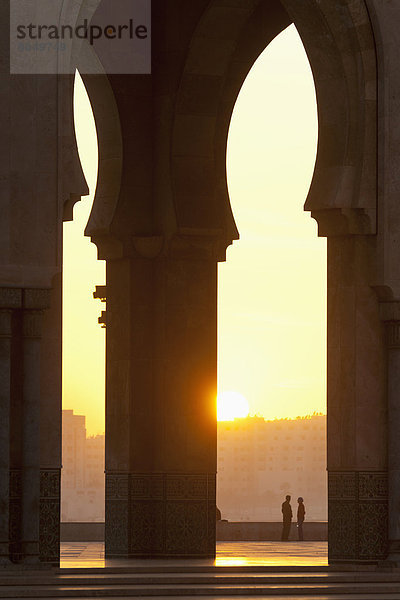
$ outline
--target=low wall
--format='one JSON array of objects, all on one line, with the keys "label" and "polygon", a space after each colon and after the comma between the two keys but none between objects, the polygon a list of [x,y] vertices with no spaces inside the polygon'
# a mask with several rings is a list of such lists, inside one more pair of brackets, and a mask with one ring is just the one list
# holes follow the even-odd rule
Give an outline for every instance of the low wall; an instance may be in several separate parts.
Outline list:
[{"label": "low wall", "polygon": [[[278,522],[235,522],[221,521],[217,523],[217,541],[276,541],[280,540],[282,528],[282,524]],[[61,526],[60,534],[62,542],[77,542],[104,541],[104,523],[89,523],[63,522]],[[304,540],[309,541],[327,541],[327,522],[306,522],[303,524]],[[297,531],[295,523],[292,525],[289,539],[293,540],[297,539]]]},{"label": "low wall", "polygon": [[104,523],[100,522],[61,522],[60,527],[60,536],[61,542],[77,542],[104,541],[105,531]]},{"label": "low wall", "polygon": [[[217,523],[217,541],[277,541],[281,539],[282,527],[282,523],[278,522],[234,522],[222,521]],[[309,522],[305,521],[303,525],[304,541],[327,541],[328,531],[327,522]],[[297,540],[298,538],[296,523],[292,523],[289,540]]]}]

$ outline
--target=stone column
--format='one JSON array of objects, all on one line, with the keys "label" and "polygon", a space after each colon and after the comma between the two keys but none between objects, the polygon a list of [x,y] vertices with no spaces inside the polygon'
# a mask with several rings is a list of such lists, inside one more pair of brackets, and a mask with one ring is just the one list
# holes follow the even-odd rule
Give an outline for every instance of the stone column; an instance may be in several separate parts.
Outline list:
[{"label": "stone column", "polygon": [[328,474],[328,523],[329,563],[370,563],[385,559],[387,551],[387,509],[386,386],[385,375],[386,367],[385,350],[378,298],[370,285],[369,274],[369,258],[374,242],[366,236],[348,236],[328,237],[328,366],[327,370]]},{"label": "stone column", "polygon": [[0,425],[0,532],[0,563],[9,562],[9,496],[10,450],[10,412],[11,390],[11,349],[12,327],[12,310],[8,309],[0,309]]},{"label": "stone column", "polygon": [[22,362],[23,366],[22,415],[22,490],[21,523],[21,557],[24,562],[39,562],[40,480],[40,412],[41,390],[41,342],[43,310],[49,306],[49,291],[38,289],[24,289],[23,294],[22,331]]},{"label": "stone column", "polygon": [[39,560],[39,512],[40,490],[40,341],[42,317],[42,310],[24,310],[23,315],[23,403],[22,426],[23,435],[22,446],[22,528],[22,559],[26,562],[35,562]]},{"label": "stone column", "polygon": [[400,303],[396,302],[381,303],[381,312],[385,325],[387,349],[387,407],[388,429],[388,534],[389,541],[388,559],[400,563]]},{"label": "stone column", "polygon": [[205,251],[198,239],[188,240],[180,238],[167,254],[146,257],[141,245],[142,256],[107,262],[107,319],[106,476],[106,556],[177,557],[211,557],[215,555],[216,397],[216,318],[217,292],[216,261],[210,252]]}]

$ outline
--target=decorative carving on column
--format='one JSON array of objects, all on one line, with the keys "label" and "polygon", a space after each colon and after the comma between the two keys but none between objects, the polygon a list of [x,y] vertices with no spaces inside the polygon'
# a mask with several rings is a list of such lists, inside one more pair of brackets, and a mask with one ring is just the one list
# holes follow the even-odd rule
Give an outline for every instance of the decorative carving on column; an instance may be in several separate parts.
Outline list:
[{"label": "decorative carving on column", "polygon": [[0,308],[19,309],[22,307],[22,289],[18,288],[12,288],[0,287]]},{"label": "decorative carving on column", "polygon": [[19,562],[21,558],[21,535],[22,495],[22,473],[21,469],[10,469],[9,490],[10,497],[9,514],[9,528],[10,550],[10,559],[14,562]]},{"label": "decorative carving on column", "polygon": [[166,547],[167,553],[182,555],[193,554],[197,545],[197,554],[206,555],[213,555],[214,548],[216,512],[215,505],[215,475],[203,474],[166,475]]},{"label": "decorative carving on column", "polygon": [[39,526],[39,548],[40,560],[43,562],[49,562],[58,564],[60,555],[60,469],[41,469],[40,474],[40,503]]},{"label": "decorative carving on column", "polygon": [[107,556],[128,555],[129,547],[128,536],[129,518],[128,501],[129,473],[106,473],[105,484],[105,532],[106,550]]},{"label": "decorative carving on column", "polygon": [[[107,556],[126,554],[120,542],[128,532],[128,537],[125,541],[128,556],[196,556],[214,555],[216,518],[215,491],[215,474],[161,473],[107,473],[106,478],[106,540]],[[127,529],[123,525],[124,521],[128,523]]]},{"label": "decorative carving on column", "polygon": [[165,514],[166,508],[164,500],[165,496],[165,484],[163,475],[159,474],[130,474],[129,479],[130,512],[133,517],[130,522],[130,546],[129,551],[133,554],[154,555],[161,554],[163,550],[165,542]]},{"label": "decorative carving on column", "polygon": [[388,497],[386,472],[330,472],[328,476],[329,498],[329,513],[328,517],[329,537],[329,560],[334,561],[375,561],[386,558],[387,548],[387,530],[388,512],[387,501]]}]

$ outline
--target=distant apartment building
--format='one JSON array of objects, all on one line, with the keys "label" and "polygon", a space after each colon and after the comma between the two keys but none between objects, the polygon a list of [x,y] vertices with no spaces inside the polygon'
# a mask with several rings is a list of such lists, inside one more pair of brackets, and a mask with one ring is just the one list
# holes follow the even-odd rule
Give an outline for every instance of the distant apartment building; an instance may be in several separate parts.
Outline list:
[{"label": "distant apartment building", "polygon": [[104,435],[98,435],[94,437],[86,437],[86,416],[74,415],[73,410],[62,410],[62,462],[63,466],[61,480],[61,522],[67,522],[104,521]]},{"label": "distant apartment building", "polygon": [[[222,517],[231,521],[281,521],[281,505],[286,494],[291,494],[294,513],[297,506],[297,496],[304,496],[307,514],[306,519],[314,521],[327,520],[326,432],[326,416],[316,415],[307,418],[267,421],[259,417],[251,417],[218,423],[218,455],[217,504],[222,513]],[[72,410],[63,410],[63,453],[61,519],[64,522],[104,521],[104,458],[105,436],[86,437],[85,416],[75,415]]]},{"label": "distant apartment building", "polygon": [[297,497],[304,497],[306,509],[306,518],[311,521],[327,520],[326,428],[326,415],[315,415],[304,418],[267,421],[257,416],[218,422],[218,455],[217,504],[222,513],[222,518],[234,521],[278,521],[282,519],[281,506],[286,494],[292,495],[292,506],[294,514],[297,509]]}]

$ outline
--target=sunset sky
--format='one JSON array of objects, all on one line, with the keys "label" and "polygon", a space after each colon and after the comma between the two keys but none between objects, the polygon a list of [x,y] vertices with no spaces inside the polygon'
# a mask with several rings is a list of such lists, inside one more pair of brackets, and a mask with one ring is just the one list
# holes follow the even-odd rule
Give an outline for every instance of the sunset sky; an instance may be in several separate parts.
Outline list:
[{"label": "sunset sky", "polygon": [[[228,249],[227,262],[219,265],[218,390],[237,392],[247,399],[251,414],[259,414],[267,418],[288,417],[326,411],[326,240],[317,238],[317,225],[303,209],[314,167],[317,138],[317,122],[315,92],[309,64],[296,29],[292,25],[273,41],[255,63],[241,91],[233,114],[228,143],[227,170],[231,203],[241,238]],[[64,225],[64,380],[63,406],[87,417],[88,434],[104,432],[104,331],[96,322],[103,306],[92,298],[94,287],[105,282],[105,263],[96,260],[96,247],[82,235],[90,211],[96,181],[97,161],[96,135],[90,106],[82,83],[78,77],[75,97],[76,129],[80,155],[91,193],[75,206],[73,222]]]}]

